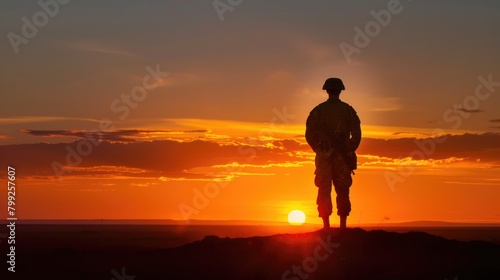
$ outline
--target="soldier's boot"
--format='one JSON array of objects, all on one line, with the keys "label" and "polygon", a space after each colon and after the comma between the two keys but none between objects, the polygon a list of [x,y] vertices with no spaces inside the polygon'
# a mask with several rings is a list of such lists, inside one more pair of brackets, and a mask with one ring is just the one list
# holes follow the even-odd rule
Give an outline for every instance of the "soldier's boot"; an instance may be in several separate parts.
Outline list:
[{"label": "soldier's boot", "polygon": [[346,224],[347,216],[340,216],[340,229],[346,229]]},{"label": "soldier's boot", "polygon": [[326,217],[322,217],[323,221],[323,229],[329,229],[330,227],[329,217],[327,215]]}]

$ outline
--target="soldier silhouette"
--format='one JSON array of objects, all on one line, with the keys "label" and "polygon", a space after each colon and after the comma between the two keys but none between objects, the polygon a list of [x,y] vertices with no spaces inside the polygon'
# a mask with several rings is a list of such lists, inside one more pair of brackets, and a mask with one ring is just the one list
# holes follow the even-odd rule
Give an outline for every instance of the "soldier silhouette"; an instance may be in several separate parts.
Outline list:
[{"label": "soldier silhouette", "polygon": [[360,120],[355,110],[348,104],[339,99],[339,95],[345,88],[341,78],[328,78],[322,87],[328,94],[328,100],[315,107],[311,112],[307,120],[305,136],[308,143],[316,154],[315,161],[316,168],[314,182],[318,189],[317,208],[325,229],[330,228],[329,217],[332,213],[333,208],[331,194],[333,184],[336,194],[337,213],[340,217],[340,228],[345,230],[347,217],[351,210],[349,192],[352,181],[351,173],[354,174],[357,158],[355,152],[359,145],[361,140]]}]

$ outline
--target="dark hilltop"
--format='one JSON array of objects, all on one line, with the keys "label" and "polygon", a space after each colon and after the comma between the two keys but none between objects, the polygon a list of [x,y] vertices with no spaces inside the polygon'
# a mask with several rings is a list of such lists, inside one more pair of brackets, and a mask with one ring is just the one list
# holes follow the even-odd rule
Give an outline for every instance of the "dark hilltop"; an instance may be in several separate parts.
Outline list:
[{"label": "dark hilltop", "polygon": [[25,251],[19,258],[19,279],[35,279],[42,276],[46,279],[113,279],[117,280],[166,279],[284,279],[292,280],[317,279],[500,279],[500,245],[482,241],[462,241],[450,240],[422,232],[397,233],[380,230],[368,231],[358,228],[341,231],[337,229],[297,234],[282,234],[270,236],[243,238],[224,238],[213,236],[175,248],[162,248],[140,247],[141,240],[131,240],[134,246],[125,246],[119,250],[107,247],[103,244],[96,250],[72,247],[68,245],[44,251]]}]

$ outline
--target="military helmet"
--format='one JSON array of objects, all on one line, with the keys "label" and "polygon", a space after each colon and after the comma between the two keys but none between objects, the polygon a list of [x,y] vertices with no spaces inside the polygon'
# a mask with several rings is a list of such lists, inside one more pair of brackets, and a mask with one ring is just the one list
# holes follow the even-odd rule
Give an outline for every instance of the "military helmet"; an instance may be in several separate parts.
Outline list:
[{"label": "military helmet", "polygon": [[328,78],[325,82],[322,89],[325,90],[345,90],[344,84],[343,83],[341,79],[337,78]]}]

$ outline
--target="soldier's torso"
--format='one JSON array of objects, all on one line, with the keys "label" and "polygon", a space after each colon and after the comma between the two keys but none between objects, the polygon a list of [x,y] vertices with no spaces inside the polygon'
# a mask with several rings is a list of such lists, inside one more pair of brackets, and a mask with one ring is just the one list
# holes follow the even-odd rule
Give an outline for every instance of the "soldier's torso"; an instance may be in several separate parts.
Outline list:
[{"label": "soldier's torso", "polygon": [[314,121],[318,122],[317,123],[318,133],[318,138],[319,142],[329,140],[331,133],[337,133],[343,139],[349,138],[349,132],[350,124],[352,116],[352,109],[349,104],[345,103],[338,99],[330,99],[320,104],[310,113],[314,115]]}]

